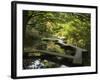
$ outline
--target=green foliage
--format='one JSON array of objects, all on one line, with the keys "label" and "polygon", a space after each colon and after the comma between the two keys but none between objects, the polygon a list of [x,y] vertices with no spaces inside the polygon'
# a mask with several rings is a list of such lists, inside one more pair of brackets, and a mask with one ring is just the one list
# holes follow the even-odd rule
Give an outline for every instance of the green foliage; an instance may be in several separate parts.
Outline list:
[{"label": "green foliage", "polygon": [[52,42],[49,42],[47,45],[47,50],[50,51],[58,53],[60,53],[64,54],[64,49],[60,49],[62,48],[58,45],[56,45]]},{"label": "green foliage", "polygon": [[[79,13],[63,12],[57,12],[41,11],[23,11],[25,16],[24,15],[24,19],[28,19],[27,20],[26,24],[24,24],[25,28],[24,32],[25,36],[24,40],[27,42],[23,43],[27,46],[25,47],[30,46],[32,46],[39,49],[43,49],[56,52],[60,53],[64,53],[64,50],[62,49],[57,45],[56,46],[53,42],[49,43],[51,42],[44,42],[40,39],[45,38],[54,37],[59,38],[63,38],[61,37],[65,38],[65,42],[66,42],[73,45],[83,48],[87,49],[88,51],[89,52],[90,52],[90,45],[91,39],[90,41],[91,36],[90,32],[91,28],[90,29],[91,23],[91,15],[87,13]],[[89,56],[90,53],[88,53]],[[28,42],[29,40],[29,44]]]}]

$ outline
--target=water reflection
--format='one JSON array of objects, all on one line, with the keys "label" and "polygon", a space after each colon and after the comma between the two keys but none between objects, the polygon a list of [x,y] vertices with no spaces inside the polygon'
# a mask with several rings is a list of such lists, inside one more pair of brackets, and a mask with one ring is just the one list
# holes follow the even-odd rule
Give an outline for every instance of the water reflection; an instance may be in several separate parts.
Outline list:
[{"label": "water reflection", "polygon": [[[56,63],[55,62],[44,59],[36,58],[38,59],[34,58],[31,58],[33,59],[24,59],[24,69],[35,69],[48,68],[55,68],[59,67],[64,68],[69,66],[67,66],[62,64]],[[58,62],[59,62],[59,61],[58,60]],[[28,64],[27,65],[27,63],[28,63]]]},{"label": "water reflection", "polygon": [[37,61],[36,59],[33,63],[32,61],[32,64],[27,67],[29,68],[38,69],[43,67],[44,66],[43,62],[42,64],[39,58]]}]

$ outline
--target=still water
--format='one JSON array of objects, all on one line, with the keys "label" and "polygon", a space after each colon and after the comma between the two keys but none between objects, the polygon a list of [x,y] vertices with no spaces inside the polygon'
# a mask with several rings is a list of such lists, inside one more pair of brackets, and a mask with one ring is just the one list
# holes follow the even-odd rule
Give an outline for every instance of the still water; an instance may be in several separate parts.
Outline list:
[{"label": "still water", "polygon": [[[61,64],[58,62],[60,61],[55,59],[54,61],[45,59],[35,58],[31,58],[33,59],[24,59],[24,63],[23,68],[26,69],[36,69],[49,68],[65,68],[69,66],[62,64]],[[59,59],[60,59],[60,58],[59,57]]]}]

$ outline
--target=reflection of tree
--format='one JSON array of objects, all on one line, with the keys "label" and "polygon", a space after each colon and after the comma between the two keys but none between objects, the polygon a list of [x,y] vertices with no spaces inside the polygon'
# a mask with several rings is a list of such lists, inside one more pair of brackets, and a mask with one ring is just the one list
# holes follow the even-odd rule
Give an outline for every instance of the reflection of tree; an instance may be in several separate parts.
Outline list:
[{"label": "reflection of tree", "polygon": [[61,47],[58,47],[60,46],[51,41],[50,43],[50,41],[48,42],[40,40],[43,38],[53,37],[51,38],[55,37],[58,38],[62,38],[66,39],[64,41],[70,44],[72,44],[79,47],[87,49],[89,52],[87,55],[88,56],[90,55],[90,23],[91,25],[90,21],[91,15],[87,13],[73,13],[65,12],[67,13],[63,12],[54,12],[38,11],[23,11],[23,26],[24,32],[23,30],[24,36],[24,47],[32,47],[36,49],[43,49],[56,52],[61,53],[65,52],[64,51]]}]

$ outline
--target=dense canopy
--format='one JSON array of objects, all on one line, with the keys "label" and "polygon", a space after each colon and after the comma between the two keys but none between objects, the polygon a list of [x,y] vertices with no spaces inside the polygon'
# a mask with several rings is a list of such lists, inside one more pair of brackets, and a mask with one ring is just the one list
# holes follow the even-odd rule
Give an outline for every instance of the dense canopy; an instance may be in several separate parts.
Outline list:
[{"label": "dense canopy", "polygon": [[87,63],[91,62],[89,61],[90,53],[91,33],[90,34],[91,26],[91,15],[88,13],[82,13],[66,12],[57,12],[41,11],[25,11],[24,9],[23,14],[23,30],[24,28],[23,32],[24,44],[24,48],[29,47],[31,47],[35,49],[43,49],[51,51],[54,51],[59,53],[63,53],[65,51],[62,49],[57,45],[53,42],[51,41],[47,42],[42,40],[44,38],[56,38],[63,39],[65,43],[71,44],[75,46],[77,46],[81,48],[83,48],[87,50],[88,50],[88,54],[85,56],[88,56],[88,60],[86,60],[86,64]]}]

